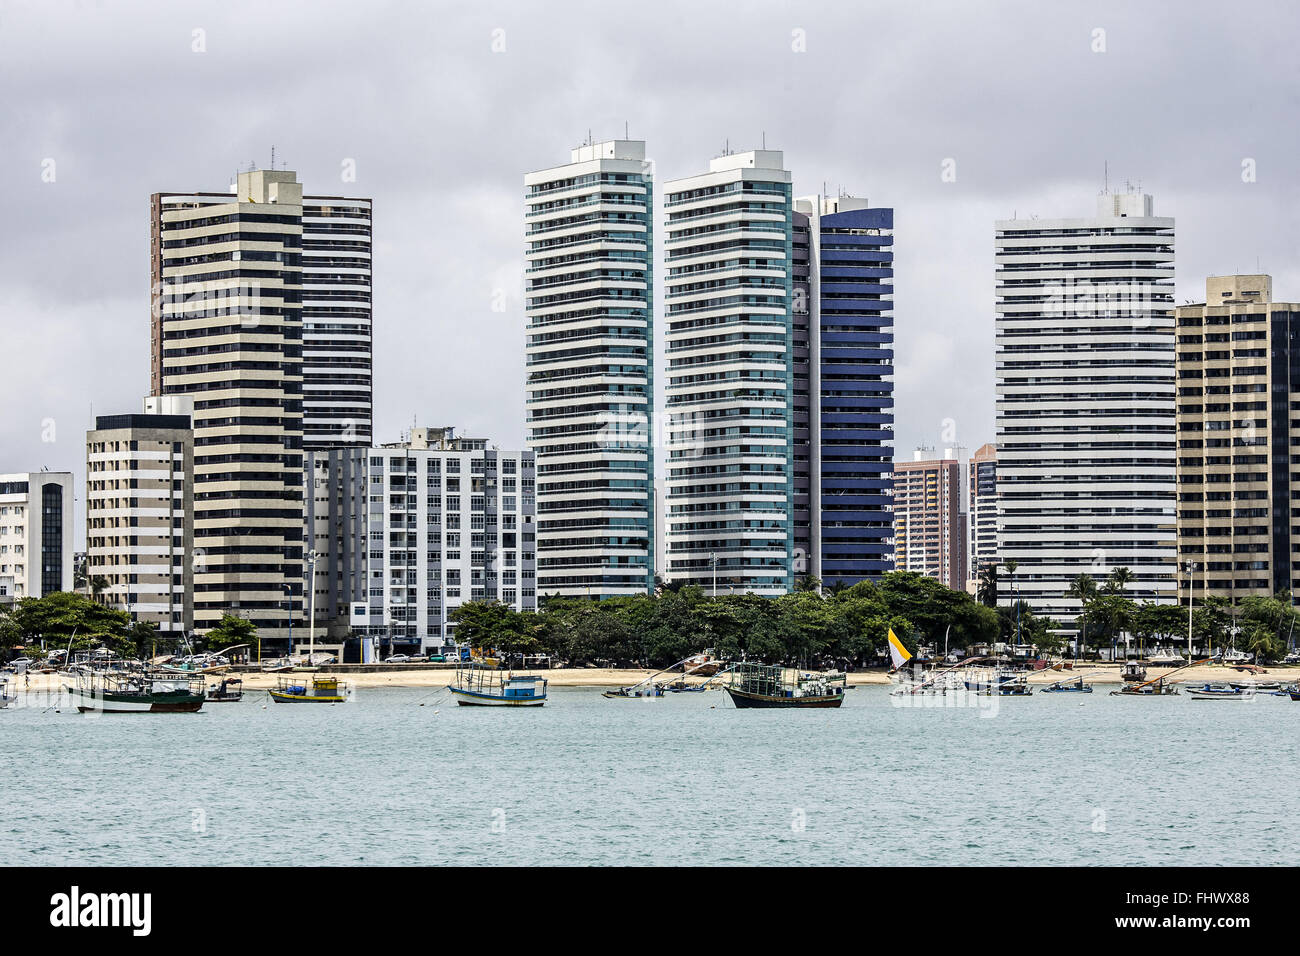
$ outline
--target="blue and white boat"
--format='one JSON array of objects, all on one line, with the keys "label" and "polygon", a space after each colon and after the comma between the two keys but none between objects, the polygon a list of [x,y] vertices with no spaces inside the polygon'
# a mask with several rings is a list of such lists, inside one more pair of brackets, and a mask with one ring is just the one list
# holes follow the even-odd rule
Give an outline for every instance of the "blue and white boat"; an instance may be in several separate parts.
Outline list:
[{"label": "blue and white boat", "polygon": [[1074,678],[1058,681],[1041,688],[1042,693],[1093,693],[1094,688],[1084,682],[1083,675]]},{"label": "blue and white boat", "polygon": [[1254,694],[1249,694],[1244,689],[1223,684],[1207,683],[1197,687],[1188,686],[1188,695],[1195,700],[1237,700],[1244,699]]},{"label": "blue and white boat", "polygon": [[459,705],[518,707],[533,707],[545,705],[547,697],[547,679],[539,676],[529,675],[515,675],[508,671],[471,661],[458,666],[455,676],[448,688]]}]

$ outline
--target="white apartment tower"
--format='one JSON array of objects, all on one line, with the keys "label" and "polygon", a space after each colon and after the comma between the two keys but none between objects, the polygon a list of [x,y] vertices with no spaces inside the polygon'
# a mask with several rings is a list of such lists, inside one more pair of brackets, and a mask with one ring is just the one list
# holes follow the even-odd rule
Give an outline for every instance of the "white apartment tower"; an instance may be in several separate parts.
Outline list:
[{"label": "white apartment tower", "polygon": [[652,444],[653,386],[653,172],[641,141],[617,140],[574,148],[569,163],[525,175],[528,444],[536,452],[537,508],[537,588],[539,596],[607,597],[648,593],[653,587],[654,482]]},{"label": "white apartment tower", "polygon": [[756,150],[713,158],[707,172],[666,184],[665,284],[667,373],[666,561],[668,578],[711,588],[715,573],[720,592],[780,595],[792,589],[793,511],[793,216],[790,173],[784,169],[781,151]]},{"label": "white apartment tower", "polygon": [[61,591],[71,591],[73,586],[73,509],[72,474],[67,472],[40,472],[32,473],[0,474],[0,607],[28,597],[40,597]]},{"label": "white apartment tower", "polygon": [[1019,567],[1002,588],[1005,602],[1014,592],[1035,609],[1071,626],[1080,608],[1066,596],[1072,580],[1083,572],[1101,580],[1117,567],[1127,567],[1134,576],[1125,593],[1140,600],[1174,600],[1175,518],[1174,219],[1154,216],[1151,196],[1131,192],[1100,195],[1096,217],[1077,219],[1015,219],[996,222],[997,495],[999,500],[997,546],[1001,561],[1015,560]]}]

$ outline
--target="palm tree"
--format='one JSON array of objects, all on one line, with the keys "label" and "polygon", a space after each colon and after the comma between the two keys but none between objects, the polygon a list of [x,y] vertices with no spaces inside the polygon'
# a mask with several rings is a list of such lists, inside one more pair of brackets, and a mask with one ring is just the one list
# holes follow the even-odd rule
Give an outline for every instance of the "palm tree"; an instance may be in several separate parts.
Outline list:
[{"label": "palm tree", "polygon": [[94,575],[90,581],[90,586],[93,599],[99,603],[102,599],[102,593],[106,590],[109,585],[108,579],[101,575]]},{"label": "palm tree", "polygon": [[[1121,597],[1124,596],[1126,585],[1133,580],[1133,574],[1128,567],[1119,566],[1112,570],[1107,581],[1106,590]],[[1127,658],[1127,637],[1125,641]],[[1127,630],[1127,622],[1122,630]]]},{"label": "palm tree", "polygon": [[1016,612],[1016,644],[1020,645],[1020,616],[1021,610],[1017,592],[1014,589],[1014,576],[1018,568],[1018,561],[1011,559],[1007,559],[1003,564],[1007,572],[1009,582],[1012,586],[1013,594],[1013,600],[1015,604]]},{"label": "palm tree", "polygon": [[1082,634],[1080,642],[1086,653],[1087,617],[1089,603],[1096,598],[1098,591],[1094,579],[1086,573],[1079,573],[1071,582],[1067,597],[1080,601],[1081,613],[1080,619],[1082,628]]},{"label": "palm tree", "polygon": [[990,564],[983,567],[978,573],[977,600],[986,607],[996,608],[999,595],[999,576],[997,564]]},{"label": "palm tree", "polygon": [[1123,595],[1127,584],[1133,582],[1134,576],[1129,568],[1123,566],[1114,568],[1109,576],[1107,583],[1107,588],[1113,592],[1118,594]]}]

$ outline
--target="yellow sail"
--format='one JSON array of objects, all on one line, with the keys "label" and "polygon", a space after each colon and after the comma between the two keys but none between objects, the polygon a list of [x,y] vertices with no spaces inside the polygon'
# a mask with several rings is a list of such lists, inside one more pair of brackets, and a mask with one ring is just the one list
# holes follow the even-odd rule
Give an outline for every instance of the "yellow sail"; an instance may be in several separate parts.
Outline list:
[{"label": "yellow sail", "polygon": [[892,630],[891,627],[888,631],[888,639],[893,668],[896,670],[913,657]]}]

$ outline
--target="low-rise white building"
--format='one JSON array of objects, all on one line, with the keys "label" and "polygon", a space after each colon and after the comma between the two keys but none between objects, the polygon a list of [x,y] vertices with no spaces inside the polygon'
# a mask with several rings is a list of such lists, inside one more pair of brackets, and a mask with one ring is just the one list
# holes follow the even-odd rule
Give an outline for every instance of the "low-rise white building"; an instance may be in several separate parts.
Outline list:
[{"label": "low-rise white building", "polygon": [[452,428],[414,428],[402,442],[371,448],[342,448],[311,452],[307,456],[307,552],[315,551],[315,618],[318,640],[328,630],[336,637],[349,633],[372,640],[380,652],[436,649],[454,641],[450,612],[466,601],[498,600],[518,610],[536,609],[536,471],[533,451],[503,451],[489,447],[486,440],[455,437]]}]

